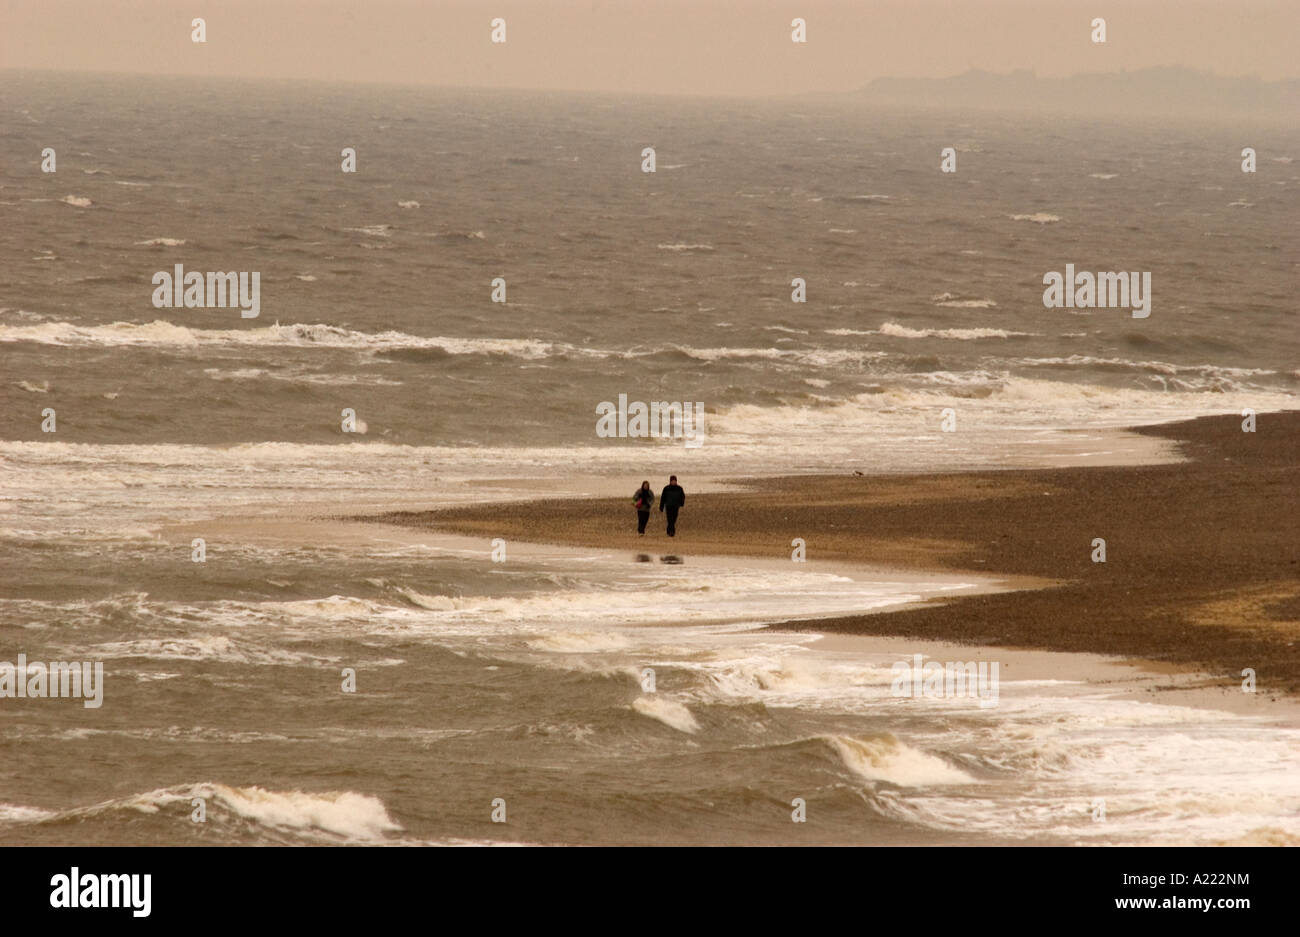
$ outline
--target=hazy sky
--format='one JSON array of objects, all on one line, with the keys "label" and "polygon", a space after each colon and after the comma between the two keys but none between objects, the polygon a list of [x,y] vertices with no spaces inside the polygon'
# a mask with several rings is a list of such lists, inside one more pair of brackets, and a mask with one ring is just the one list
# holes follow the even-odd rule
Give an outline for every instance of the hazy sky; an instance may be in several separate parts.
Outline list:
[{"label": "hazy sky", "polygon": [[[1046,76],[1174,64],[1269,79],[1300,76],[1300,0],[747,0],[0,0],[0,64],[7,67],[310,78],[428,84],[732,95],[852,90],[879,76],[943,77],[974,67],[996,72],[1026,67]],[[489,42],[490,21],[499,15],[507,20],[507,43]],[[791,20],[799,16],[808,22],[808,44],[790,42]],[[192,18],[206,18],[207,44],[190,42]],[[1106,18],[1107,44],[1090,42],[1092,18]]]}]

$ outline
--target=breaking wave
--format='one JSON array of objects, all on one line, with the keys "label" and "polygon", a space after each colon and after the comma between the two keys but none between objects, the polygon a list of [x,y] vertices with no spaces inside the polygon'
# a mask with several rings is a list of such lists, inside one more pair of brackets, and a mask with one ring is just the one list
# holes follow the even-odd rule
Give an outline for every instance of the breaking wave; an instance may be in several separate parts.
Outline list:
[{"label": "breaking wave", "polygon": [[348,791],[305,792],[268,790],[255,786],[238,788],[208,781],[160,789],[59,812],[12,805],[0,805],[0,823],[72,824],[108,820],[125,820],[134,815],[174,815],[175,821],[189,826],[193,799],[204,799],[208,823],[235,824],[267,834],[289,835],[319,842],[382,843],[390,833],[402,831],[378,798]]},{"label": "breaking wave", "polygon": [[887,321],[880,327],[879,334],[899,338],[940,338],[958,340],[974,340],[992,338],[1004,338],[1024,336],[1030,336],[1036,333],[1031,333],[992,328],[914,329]]},{"label": "breaking wave", "polygon": [[699,725],[694,716],[686,706],[678,702],[657,695],[655,696],[641,696],[633,702],[632,708],[639,713],[662,723],[678,731],[690,734],[699,731]]},{"label": "breaking wave", "polygon": [[885,782],[907,787],[944,784],[965,784],[976,783],[975,779],[938,757],[908,746],[889,733],[865,738],[836,735],[822,737],[851,772],[868,780]]}]

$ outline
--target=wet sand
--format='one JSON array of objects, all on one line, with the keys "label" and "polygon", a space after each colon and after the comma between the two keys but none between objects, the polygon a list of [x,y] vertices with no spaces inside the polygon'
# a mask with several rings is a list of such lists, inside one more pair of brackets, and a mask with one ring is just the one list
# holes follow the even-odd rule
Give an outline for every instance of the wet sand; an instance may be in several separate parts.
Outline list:
[{"label": "wet sand", "polygon": [[[744,489],[692,495],[690,477],[681,478],[689,496],[673,540],[656,510],[646,537],[637,537],[629,483],[627,497],[575,499],[541,497],[526,504],[495,504],[371,516],[370,520],[470,536],[660,553],[789,558],[794,538],[805,540],[808,559],[880,565],[906,569],[980,572],[1006,579],[1018,589],[942,600],[898,611],[785,623],[775,628],[1111,655],[1206,675],[1203,688],[1213,693],[1240,692],[1243,668],[1255,670],[1260,696],[1300,693],[1300,411],[1259,414],[1257,432],[1244,434],[1237,414],[1136,429],[1135,433],[1176,442],[1187,461],[1170,464],[1105,466],[888,476],[826,475],[744,480]],[[1093,562],[1094,538],[1105,539],[1106,562]]]}]

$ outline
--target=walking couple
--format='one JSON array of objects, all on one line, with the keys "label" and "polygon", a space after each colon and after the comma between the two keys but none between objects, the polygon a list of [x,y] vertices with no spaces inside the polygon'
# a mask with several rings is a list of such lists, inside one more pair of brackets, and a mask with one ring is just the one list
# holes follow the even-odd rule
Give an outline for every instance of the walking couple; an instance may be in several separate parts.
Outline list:
[{"label": "walking couple", "polygon": [[[684,504],[685,498],[684,490],[677,483],[677,477],[673,475],[659,497],[661,513],[665,513],[667,518],[666,532],[669,537],[675,536],[678,512]],[[656,498],[648,480],[643,482],[640,488],[635,492],[633,501],[638,517],[638,534],[644,536],[647,523]]]}]

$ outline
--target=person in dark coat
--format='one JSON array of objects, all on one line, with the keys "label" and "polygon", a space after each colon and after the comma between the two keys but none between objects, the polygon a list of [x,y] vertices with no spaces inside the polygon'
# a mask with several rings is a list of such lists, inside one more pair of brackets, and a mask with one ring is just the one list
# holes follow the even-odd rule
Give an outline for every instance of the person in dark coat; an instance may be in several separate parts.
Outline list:
[{"label": "person in dark coat", "polygon": [[647,479],[635,493],[633,501],[638,517],[638,534],[643,536],[656,497]]},{"label": "person in dark coat", "polygon": [[660,512],[667,514],[667,533],[670,537],[675,536],[676,521],[680,508],[684,505],[685,497],[684,490],[677,483],[677,476],[670,476],[670,481],[660,494]]}]

